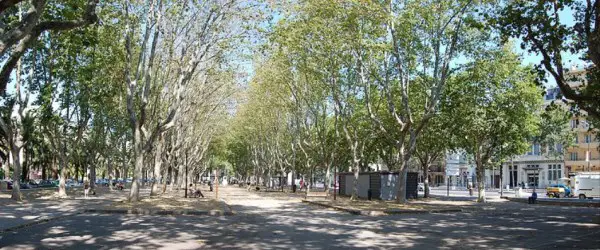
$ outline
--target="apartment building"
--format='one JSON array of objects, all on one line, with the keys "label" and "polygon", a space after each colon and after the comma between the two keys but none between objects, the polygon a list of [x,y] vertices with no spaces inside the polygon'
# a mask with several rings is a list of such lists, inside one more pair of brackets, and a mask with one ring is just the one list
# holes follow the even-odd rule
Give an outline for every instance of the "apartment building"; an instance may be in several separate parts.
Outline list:
[{"label": "apartment building", "polygon": [[[560,178],[567,177],[573,173],[585,171],[600,171],[600,151],[598,138],[596,137],[597,129],[591,129],[584,116],[579,117],[573,117],[570,121],[570,126],[576,134],[575,139],[572,146],[565,148],[560,145],[555,145],[551,148],[547,148],[543,151],[557,150],[559,157],[550,157],[542,153],[541,145],[533,143],[529,151],[525,154],[517,157],[503,164],[503,184],[512,188],[517,187],[521,184],[525,184],[528,187],[536,187],[543,188],[551,184],[560,183]],[[545,106],[560,98],[560,91],[557,87],[548,90],[544,98]],[[568,74],[575,77],[573,79],[584,79],[585,74],[585,70],[571,70]],[[584,84],[584,81],[577,80],[569,83],[570,86],[575,88]]]},{"label": "apartment building", "polygon": [[[598,136],[598,128],[590,129],[590,123],[586,120],[585,116],[581,116],[577,117],[573,117],[570,122],[570,126],[576,133],[575,141],[571,147],[567,148],[565,158],[565,177],[572,173],[587,171],[600,171],[600,152]],[[572,69],[567,75],[575,80],[569,82],[569,85],[573,88],[577,88],[586,83],[585,70]]]},{"label": "apartment building", "polygon": [[571,128],[576,131],[576,137],[573,145],[566,150],[565,161],[566,171],[565,175],[578,172],[600,171],[600,151],[599,147],[600,143],[597,136],[597,130],[590,130],[588,122],[582,117],[574,117],[570,122]]}]

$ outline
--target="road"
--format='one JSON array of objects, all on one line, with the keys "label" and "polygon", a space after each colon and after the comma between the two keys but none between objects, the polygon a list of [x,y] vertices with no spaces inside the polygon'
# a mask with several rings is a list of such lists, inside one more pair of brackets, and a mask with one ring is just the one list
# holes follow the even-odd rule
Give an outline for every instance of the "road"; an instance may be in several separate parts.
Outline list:
[{"label": "road", "polygon": [[25,228],[12,232],[0,234],[0,245],[6,249],[111,249],[115,248],[138,249],[336,249],[363,248],[388,249],[412,248],[421,249],[444,248],[456,249],[557,248],[598,248],[600,241],[600,210],[596,208],[581,208],[538,206],[507,202],[498,202],[487,205],[485,211],[448,214],[416,214],[373,217],[352,215],[308,205],[296,199],[273,193],[257,193],[235,188],[220,188],[222,194],[237,215],[220,217],[184,216],[148,216],[81,214]]}]

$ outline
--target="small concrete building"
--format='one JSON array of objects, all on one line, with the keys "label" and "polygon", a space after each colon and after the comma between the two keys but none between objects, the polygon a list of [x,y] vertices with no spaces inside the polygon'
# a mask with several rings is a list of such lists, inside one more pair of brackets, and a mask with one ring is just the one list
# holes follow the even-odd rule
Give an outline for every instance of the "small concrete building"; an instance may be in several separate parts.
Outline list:
[{"label": "small concrete building", "polygon": [[[379,172],[369,172],[359,173],[357,188],[359,198],[369,198],[369,189],[371,192],[371,198],[374,199],[391,200],[396,199],[398,175],[398,172],[381,171]],[[339,179],[339,194],[342,195],[351,196],[353,191],[354,173],[347,172],[345,173],[339,173],[338,177]],[[407,176],[407,198],[417,198],[418,173],[413,172],[409,172]]]}]

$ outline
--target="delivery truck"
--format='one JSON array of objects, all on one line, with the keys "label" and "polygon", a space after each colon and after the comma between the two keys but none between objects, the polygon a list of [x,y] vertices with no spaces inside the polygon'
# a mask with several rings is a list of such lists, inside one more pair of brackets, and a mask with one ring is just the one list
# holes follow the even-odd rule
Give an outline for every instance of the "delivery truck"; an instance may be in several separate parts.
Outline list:
[{"label": "delivery truck", "polygon": [[573,193],[575,197],[579,197],[580,199],[593,198],[600,198],[600,172],[581,172],[574,175],[572,179],[571,183],[573,187]]}]

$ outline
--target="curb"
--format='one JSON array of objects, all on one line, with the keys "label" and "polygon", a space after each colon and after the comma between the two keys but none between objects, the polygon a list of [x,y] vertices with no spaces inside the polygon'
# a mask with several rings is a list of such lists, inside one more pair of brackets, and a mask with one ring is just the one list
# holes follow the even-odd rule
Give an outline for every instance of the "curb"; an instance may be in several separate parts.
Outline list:
[{"label": "curb", "polygon": [[71,216],[77,215],[83,213],[81,212],[75,212],[69,214],[53,217],[45,218],[29,222],[19,225],[0,230],[0,234],[18,230],[24,228],[48,222],[65,218]]},{"label": "curb", "polygon": [[413,214],[425,214],[444,213],[461,212],[465,211],[462,209],[448,209],[426,210],[410,210],[406,209],[390,210],[379,211],[371,210],[361,210],[348,208],[316,202],[307,200],[303,200],[301,201],[310,204],[347,212],[354,215],[378,216],[385,215]]},{"label": "curb", "polygon": [[[536,202],[537,205],[563,206],[589,207],[600,207],[600,202],[592,201],[593,202],[585,201],[581,202],[563,201],[555,200],[557,201],[551,200],[542,200],[538,199]],[[512,202],[528,203],[528,199],[524,198],[523,198],[502,197],[502,198]]]},{"label": "curb", "polygon": [[189,215],[206,216],[204,215],[213,216],[230,216],[235,214],[231,211],[213,210],[152,210],[135,208],[133,209],[85,209],[82,213],[90,213],[113,214],[125,214],[148,215]]},{"label": "curb", "polygon": [[[354,215],[369,215],[369,213],[367,212],[375,212],[377,211],[363,211],[355,209],[351,209],[338,206],[331,205],[317,202],[315,202],[303,199],[302,202],[324,207],[342,211],[347,212]],[[365,212],[365,214],[361,213],[364,212]]]}]

